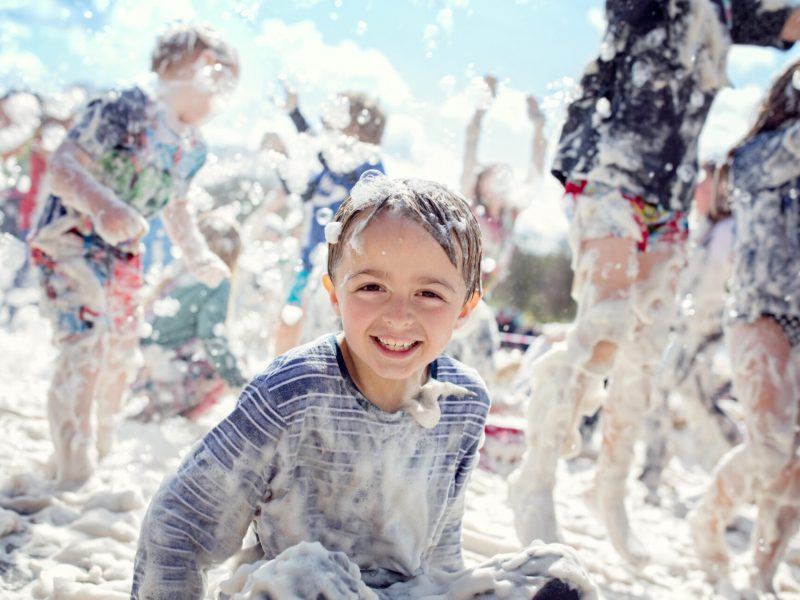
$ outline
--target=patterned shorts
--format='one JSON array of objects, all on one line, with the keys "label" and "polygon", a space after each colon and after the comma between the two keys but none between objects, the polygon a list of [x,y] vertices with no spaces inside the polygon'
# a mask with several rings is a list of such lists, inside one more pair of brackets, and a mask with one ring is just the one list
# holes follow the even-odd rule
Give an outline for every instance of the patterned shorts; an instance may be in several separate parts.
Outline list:
[{"label": "patterned shorts", "polygon": [[684,211],[673,211],[648,203],[639,196],[630,195],[606,185],[583,181],[578,183],[568,182],[565,187],[565,197],[567,201],[567,211],[571,224],[570,238],[574,245],[587,240],[608,238],[609,237],[634,239],[637,243],[637,249],[641,252],[657,252],[659,247],[684,243],[688,236],[688,214]]},{"label": "patterned shorts", "polygon": [[[141,316],[139,294],[143,284],[141,256],[119,251],[109,246],[96,243],[91,235],[85,240],[84,253],[80,256],[65,260],[55,260],[36,248],[32,249],[32,261],[38,268],[40,281],[44,295],[44,303],[51,319],[56,339],[60,340],[92,330],[101,320],[113,334],[126,337],[138,335]],[[67,235],[81,235],[76,233]]]}]

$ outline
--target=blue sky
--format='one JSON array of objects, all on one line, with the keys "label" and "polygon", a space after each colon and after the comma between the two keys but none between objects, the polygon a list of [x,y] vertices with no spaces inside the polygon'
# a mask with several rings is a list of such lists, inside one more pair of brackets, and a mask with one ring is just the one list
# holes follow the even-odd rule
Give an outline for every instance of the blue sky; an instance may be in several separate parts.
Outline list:
[{"label": "blue sky", "polygon": [[[454,184],[459,172],[464,128],[475,106],[475,78],[491,71],[503,81],[499,96],[487,115],[479,155],[483,162],[503,160],[522,171],[528,161],[530,127],[525,115],[524,96],[531,92],[544,99],[551,137],[556,136],[563,107],[561,92],[579,77],[584,63],[596,53],[603,26],[602,0],[280,0],[216,2],[209,0],[86,0],[67,2],[52,0],[0,0],[0,91],[21,85],[49,92],[79,80],[100,88],[133,84],[148,85],[147,60],[156,34],[167,22],[180,18],[210,22],[238,47],[243,62],[242,81],[227,110],[204,128],[211,143],[255,148],[263,132],[270,129],[291,137],[292,128],[285,116],[269,99],[281,90],[277,78],[283,74],[299,87],[302,107],[313,123],[325,98],[340,89],[361,88],[379,96],[390,118],[384,143],[388,164],[397,174],[430,176]],[[744,131],[763,89],[778,70],[798,52],[783,54],[769,49],[737,48],[730,55],[729,72],[734,88],[721,94],[701,144],[708,155],[722,150]]]}]

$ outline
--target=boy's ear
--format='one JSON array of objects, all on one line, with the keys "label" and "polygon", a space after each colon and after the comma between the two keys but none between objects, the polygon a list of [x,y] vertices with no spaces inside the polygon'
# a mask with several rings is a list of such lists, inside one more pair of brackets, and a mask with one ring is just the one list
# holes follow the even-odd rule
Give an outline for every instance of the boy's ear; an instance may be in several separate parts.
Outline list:
[{"label": "boy's ear", "polygon": [[341,316],[338,300],[333,282],[329,275],[325,273],[322,278],[323,285],[328,293],[331,304],[337,316]]},{"label": "boy's ear", "polygon": [[456,324],[456,328],[460,327],[463,323],[469,316],[479,303],[481,299],[481,294],[479,291],[475,291],[468,301],[465,303],[460,312]]}]

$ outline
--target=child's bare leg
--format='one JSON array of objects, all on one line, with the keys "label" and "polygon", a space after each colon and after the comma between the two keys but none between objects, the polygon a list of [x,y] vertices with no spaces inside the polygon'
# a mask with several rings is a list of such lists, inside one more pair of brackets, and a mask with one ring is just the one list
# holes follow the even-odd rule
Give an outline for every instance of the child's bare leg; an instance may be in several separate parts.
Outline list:
[{"label": "child's bare leg", "polygon": [[110,338],[102,374],[98,378],[96,391],[97,429],[96,443],[98,459],[102,459],[107,456],[113,446],[114,434],[116,427],[116,416],[119,411],[123,398],[133,378],[140,363],[139,342],[138,336]]},{"label": "child's bare leg", "polygon": [[142,362],[141,352],[139,348],[140,332],[143,316],[140,300],[140,295],[142,284],[142,272],[138,258],[132,258],[115,260],[110,280],[107,286],[107,312],[110,329],[102,374],[99,379],[95,395],[97,408],[97,434],[96,443],[98,458],[102,459],[110,452],[114,437],[116,417],[124,395]]},{"label": "child's bare leg", "polygon": [[630,335],[620,346],[612,373],[608,397],[603,415],[603,441],[600,451],[595,482],[599,510],[615,549],[628,560],[639,562],[646,559],[644,548],[631,532],[625,507],[626,483],[633,457],[634,445],[638,438],[648,412],[654,369],[660,361],[674,308],[674,287],[680,255],[676,252],[664,251],[640,255],[638,276],[634,289],[634,306],[637,316],[637,322]]},{"label": "child's bare leg", "polygon": [[563,454],[575,455],[580,450],[579,417],[596,412],[599,395],[588,393],[602,386],[603,379],[610,369],[618,346],[628,335],[633,323],[630,288],[637,270],[635,241],[628,239],[607,238],[587,241],[582,244],[577,264],[574,289],[579,311],[564,343],[555,346],[538,360],[533,368],[533,392],[528,406],[527,451],[521,467],[513,476],[509,490],[518,537],[526,544],[534,539],[557,541],[559,537],[552,496],[558,459]]},{"label": "child's bare leg", "polygon": [[56,361],[53,376],[48,394],[48,416],[56,464],[56,480],[59,487],[74,487],[86,481],[93,471],[92,442],[93,438],[92,415],[92,403],[104,350],[103,337],[91,329],[88,333],[68,337],[59,343],[59,355]]},{"label": "child's bare leg", "polygon": [[752,466],[748,459],[747,448],[742,444],[732,449],[722,457],[714,471],[711,484],[705,491],[696,505],[688,515],[687,520],[695,551],[701,566],[713,579],[728,576],[728,548],[725,538],[725,529],[735,516],[737,508],[752,494],[752,478],[746,473]]},{"label": "child's bare leg", "polygon": [[[753,541],[754,570],[751,579],[753,587],[761,591],[772,591],[772,582],[779,563],[783,556],[787,545],[796,532],[800,523],[800,464],[796,452],[798,437],[795,433],[795,443],[790,461],[780,471],[773,481],[762,480],[756,496],[758,511]],[[798,405],[800,401],[800,354],[790,351],[783,373],[782,384],[779,392],[780,404],[775,411],[780,415],[791,415],[793,409],[795,421],[800,420]],[[787,348],[781,346],[778,350],[778,354]]]},{"label": "child's bare leg", "polygon": [[774,484],[759,490],[758,513],[753,540],[753,548],[754,568],[751,575],[751,584],[754,589],[765,592],[773,592],[773,579],[787,546],[800,526],[800,462],[795,459],[789,466],[782,470]]},{"label": "child's bare leg", "polygon": [[706,570],[713,576],[727,567],[727,553],[724,537],[725,528],[732,518],[739,503],[751,496],[754,488],[760,499],[765,497],[762,490],[774,484],[793,456],[797,415],[797,397],[792,391],[796,387],[785,384],[786,368],[790,348],[781,328],[770,318],[763,317],[752,323],[734,325],[728,333],[728,338],[736,394],[743,406],[746,416],[746,441],[725,455],[715,470],[713,481],[689,517],[696,552]]}]

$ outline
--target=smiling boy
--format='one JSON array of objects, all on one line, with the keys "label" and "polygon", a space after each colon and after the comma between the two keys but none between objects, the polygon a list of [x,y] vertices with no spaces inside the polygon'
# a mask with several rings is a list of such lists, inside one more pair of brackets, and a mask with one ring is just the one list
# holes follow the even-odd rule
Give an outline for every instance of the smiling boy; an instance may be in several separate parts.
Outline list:
[{"label": "smiling boy", "polygon": [[[132,598],[202,598],[205,586],[204,570],[238,552],[248,527],[253,524],[258,543],[248,555],[266,559],[264,569],[293,560],[300,566],[260,576],[265,597],[298,598],[416,598],[432,586],[440,591],[459,585],[470,591],[464,598],[495,589],[496,581],[514,580],[523,598],[530,598],[552,580],[567,594],[535,597],[580,598],[579,591],[545,574],[552,564],[568,560],[574,574],[582,572],[562,548],[541,545],[526,549],[523,557],[486,566],[479,581],[462,568],[461,527],[466,483],[477,457],[489,403],[487,390],[475,371],[442,354],[455,327],[471,312],[480,297],[480,230],[465,200],[439,184],[416,180],[390,180],[380,175],[361,179],[325,230],[329,247],[328,272],[324,281],[334,308],[342,319],[344,332],[327,335],[280,356],[244,390],[234,411],[205,437],[155,495],[143,522],[134,573]],[[574,585],[592,597],[591,585],[583,581]],[[225,593],[237,591],[230,582]]]}]

